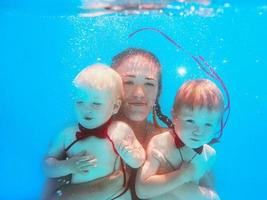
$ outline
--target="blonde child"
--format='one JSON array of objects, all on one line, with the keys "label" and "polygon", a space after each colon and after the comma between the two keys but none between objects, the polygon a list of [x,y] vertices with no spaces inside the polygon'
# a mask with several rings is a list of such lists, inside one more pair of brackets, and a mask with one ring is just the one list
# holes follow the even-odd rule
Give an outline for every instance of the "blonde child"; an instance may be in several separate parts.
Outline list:
[{"label": "blonde child", "polygon": [[[215,160],[216,154],[215,150],[208,144],[213,139],[220,128],[224,105],[222,93],[214,83],[208,80],[202,79],[187,81],[179,90],[176,96],[172,112],[172,128],[167,132],[154,136],[149,143],[147,151],[147,159],[143,167],[139,169],[136,184],[136,189],[138,196],[142,199],[189,200],[215,200],[220,199],[214,190],[213,192],[211,181],[212,177],[210,172]],[[170,124],[170,121],[166,121]]]},{"label": "blonde child", "polygon": [[[123,94],[122,81],[119,75],[112,69],[102,64],[95,64],[84,69],[77,75],[73,82],[75,87],[75,108],[77,116],[77,123],[72,126],[67,128],[54,139],[50,147],[45,160],[45,170],[48,177],[53,178],[69,175],[71,174],[71,184],[77,184],[92,181],[110,174],[121,167],[124,171],[123,162],[134,168],[138,168],[143,164],[145,157],[145,152],[143,148],[136,138],[131,128],[124,122],[112,120],[112,116],[117,113],[120,107]],[[110,194],[110,198],[118,197],[124,199],[130,199],[128,192],[122,195],[124,188],[118,188],[118,194]],[[62,194],[59,189],[57,198],[64,197],[64,193]],[[106,197],[102,197],[101,199],[106,199]]]}]

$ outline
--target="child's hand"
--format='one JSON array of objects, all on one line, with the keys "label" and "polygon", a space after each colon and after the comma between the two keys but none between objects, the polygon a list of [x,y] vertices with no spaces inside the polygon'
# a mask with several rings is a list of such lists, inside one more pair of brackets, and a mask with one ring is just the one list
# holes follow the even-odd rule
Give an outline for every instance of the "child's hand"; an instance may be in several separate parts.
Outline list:
[{"label": "child's hand", "polygon": [[121,140],[119,141],[121,142],[115,143],[115,147],[118,152],[120,155],[120,156],[124,158],[130,155],[135,149],[130,140],[123,139]]},{"label": "child's hand", "polygon": [[197,177],[196,178],[197,172],[196,166],[193,163],[183,162],[181,166],[178,170],[180,171],[181,176],[184,180],[186,182],[195,181]]},{"label": "child's hand", "polygon": [[130,135],[130,136],[120,139],[114,142],[114,146],[117,151],[119,155],[124,161],[124,162],[132,168],[138,168],[144,163],[145,159],[145,152],[142,146],[141,145],[134,136]]},{"label": "child's hand", "polygon": [[95,167],[96,167],[97,159],[92,155],[86,153],[86,152],[82,152],[72,157],[66,161],[67,165],[66,167],[70,170],[72,174],[83,173],[81,174],[88,173],[90,170],[90,168]]},{"label": "child's hand", "polygon": [[154,148],[151,150],[151,155],[161,163],[167,163],[167,160],[163,154],[158,150]]},{"label": "child's hand", "polygon": [[202,167],[193,163],[183,162],[181,168],[180,167],[181,173],[185,174],[183,176],[187,182],[188,181],[199,181],[204,174],[205,174],[205,170],[202,169],[204,168],[200,168]]}]

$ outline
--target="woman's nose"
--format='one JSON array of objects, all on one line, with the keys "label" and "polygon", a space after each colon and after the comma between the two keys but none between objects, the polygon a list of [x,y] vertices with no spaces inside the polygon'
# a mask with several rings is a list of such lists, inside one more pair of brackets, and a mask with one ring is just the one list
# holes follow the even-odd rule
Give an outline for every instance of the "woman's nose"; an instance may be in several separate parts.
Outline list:
[{"label": "woman's nose", "polygon": [[134,91],[134,97],[138,99],[140,99],[144,98],[145,94],[144,89],[143,90],[142,86],[137,86]]}]

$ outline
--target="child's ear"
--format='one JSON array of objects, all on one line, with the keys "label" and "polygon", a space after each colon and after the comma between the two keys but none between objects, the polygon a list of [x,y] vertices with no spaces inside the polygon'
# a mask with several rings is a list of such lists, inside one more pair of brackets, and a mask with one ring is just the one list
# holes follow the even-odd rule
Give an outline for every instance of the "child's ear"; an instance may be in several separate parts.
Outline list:
[{"label": "child's ear", "polygon": [[113,113],[114,114],[118,113],[119,110],[122,102],[120,99],[117,99],[116,103],[114,104]]}]

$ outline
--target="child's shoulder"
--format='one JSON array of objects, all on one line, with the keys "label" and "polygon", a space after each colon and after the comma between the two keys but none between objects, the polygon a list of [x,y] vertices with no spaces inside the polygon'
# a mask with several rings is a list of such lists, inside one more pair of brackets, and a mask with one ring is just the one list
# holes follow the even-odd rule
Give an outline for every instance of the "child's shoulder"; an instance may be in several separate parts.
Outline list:
[{"label": "child's shoulder", "polygon": [[64,150],[66,145],[67,144],[71,143],[75,137],[75,134],[77,130],[77,126],[69,126],[61,131],[60,133],[55,135],[52,139],[50,143],[48,151],[47,156],[60,157],[64,156],[63,155]]},{"label": "child's shoulder", "polygon": [[69,126],[63,129],[55,138],[58,139],[63,140],[68,138],[72,138],[76,133],[78,129],[78,126],[76,125],[71,125],[73,126]]},{"label": "child's shoulder", "polygon": [[73,126],[69,126],[62,130],[61,134],[67,136],[75,134],[78,130],[78,126],[76,125],[71,125]]},{"label": "child's shoulder", "polygon": [[174,138],[173,138],[171,130],[166,130],[166,131],[156,135],[152,137],[149,143],[149,147],[151,148],[155,148],[161,150],[163,150],[169,148],[169,146],[174,144]]}]

